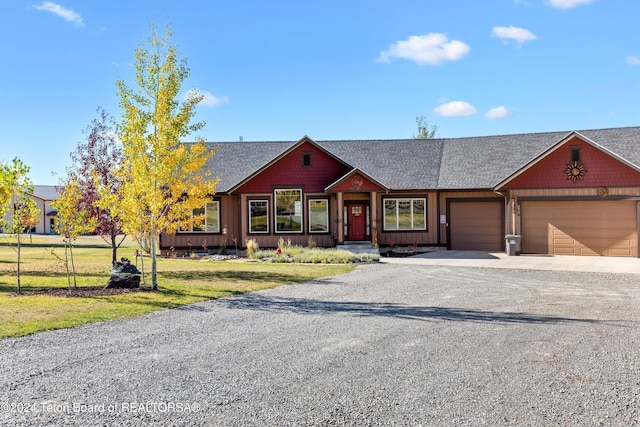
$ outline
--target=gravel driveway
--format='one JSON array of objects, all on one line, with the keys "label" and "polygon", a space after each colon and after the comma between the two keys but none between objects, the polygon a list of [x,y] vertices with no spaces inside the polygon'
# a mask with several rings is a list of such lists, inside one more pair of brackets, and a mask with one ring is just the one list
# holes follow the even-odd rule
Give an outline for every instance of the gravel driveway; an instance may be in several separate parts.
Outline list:
[{"label": "gravel driveway", "polygon": [[0,425],[111,425],[314,426],[371,425],[422,426],[579,425],[627,426],[640,425],[640,275],[490,269],[390,264],[365,265],[346,275],[199,304],[122,321],[114,321],[0,341]]}]

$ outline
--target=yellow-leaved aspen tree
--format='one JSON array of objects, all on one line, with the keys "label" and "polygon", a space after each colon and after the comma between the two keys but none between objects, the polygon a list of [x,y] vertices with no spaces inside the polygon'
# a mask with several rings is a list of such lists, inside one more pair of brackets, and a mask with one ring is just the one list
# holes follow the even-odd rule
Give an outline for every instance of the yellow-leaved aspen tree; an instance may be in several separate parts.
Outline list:
[{"label": "yellow-leaved aspen tree", "polygon": [[[160,37],[155,26],[151,24],[151,35],[146,43],[135,50],[136,88],[131,88],[121,80],[116,81],[123,113],[122,120],[118,127],[118,136],[123,146],[123,161],[116,173],[121,182],[118,195],[100,193],[102,205],[116,211],[123,222],[123,229],[127,234],[150,240],[152,288],[157,290],[157,245],[160,234],[176,232],[181,221],[192,221],[192,210],[202,208],[213,197],[217,181],[212,179],[205,166],[214,152],[200,137],[193,142],[184,144],[183,139],[204,127],[204,122],[191,123],[195,113],[195,107],[204,97],[196,90],[190,91],[183,103],[179,101],[178,96],[182,83],[191,74],[184,59],[180,59],[177,48],[170,44],[171,31],[167,30]],[[195,221],[203,221],[196,216]]]},{"label": "yellow-leaved aspen tree", "polygon": [[[77,288],[75,267],[73,255],[73,243],[79,236],[93,231],[97,224],[97,220],[92,214],[90,207],[83,203],[84,199],[84,190],[80,185],[75,177],[71,176],[63,184],[62,190],[58,199],[52,202],[52,207],[57,210],[55,229],[63,238],[65,246],[65,264],[67,275],[69,291],[71,288],[71,277],[73,277],[74,288]],[[71,261],[71,275],[69,269],[69,261]]]},{"label": "yellow-leaved aspen tree", "polygon": [[0,180],[0,197],[3,206],[0,210],[4,215],[0,218],[10,244],[15,244],[14,248],[17,254],[17,292],[21,293],[21,248],[25,231],[29,230],[38,223],[40,211],[35,201],[31,196],[33,192],[33,186],[28,176],[30,168],[16,157],[10,165],[1,165]]}]

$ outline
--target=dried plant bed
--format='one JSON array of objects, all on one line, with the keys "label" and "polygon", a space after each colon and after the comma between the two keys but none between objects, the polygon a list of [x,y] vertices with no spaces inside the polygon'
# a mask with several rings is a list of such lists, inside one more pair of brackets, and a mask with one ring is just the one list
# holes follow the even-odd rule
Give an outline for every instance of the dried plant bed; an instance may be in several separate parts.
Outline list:
[{"label": "dried plant bed", "polygon": [[381,257],[377,254],[355,254],[346,250],[338,249],[310,248],[298,246],[291,246],[278,250],[262,250],[258,251],[254,254],[254,258],[265,262],[276,263],[321,264],[350,264],[372,262],[378,262]]},{"label": "dried plant bed", "polygon": [[[45,295],[61,297],[86,297],[103,296],[116,295],[135,292],[147,292],[152,290],[151,287],[143,286],[136,288],[106,288],[103,286],[80,286],[82,287],[68,289],[67,287],[63,288],[49,288],[31,291],[22,292],[21,294],[13,293],[15,297],[35,295]],[[8,296],[12,295],[10,292]]]}]

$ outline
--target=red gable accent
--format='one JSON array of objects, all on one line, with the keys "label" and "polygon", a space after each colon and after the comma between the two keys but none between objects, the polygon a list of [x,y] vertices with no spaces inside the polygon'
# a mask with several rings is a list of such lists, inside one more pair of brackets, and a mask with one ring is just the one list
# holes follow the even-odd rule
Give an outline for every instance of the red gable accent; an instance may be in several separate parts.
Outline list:
[{"label": "red gable accent", "polygon": [[383,191],[384,189],[366,177],[359,173],[356,173],[346,176],[342,181],[331,187],[330,192],[360,192]]},{"label": "red gable accent", "polygon": [[[250,180],[234,191],[241,193],[263,193],[270,192],[276,187],[303,187],[305,192],[323,192],[326,187],[348,172],[349,168],[313,144],[305,142],[269,166]],[[311,154],[311,166],[303,166],[303,154]]]},{"label": "red gable accent", "polygon": [[[503,187],[504,189],[549,188],[596,187],[601,186],[611,187],[618,186],[635,186],[640,185],[640,173],[595,147],[583,141],[577,137],[573,137],[520,175],[516,177]],[[571,161],[571,147],[581,147],[581,163],[586,171],[582,179],[573,180],[567,178],[567,168]]]}]

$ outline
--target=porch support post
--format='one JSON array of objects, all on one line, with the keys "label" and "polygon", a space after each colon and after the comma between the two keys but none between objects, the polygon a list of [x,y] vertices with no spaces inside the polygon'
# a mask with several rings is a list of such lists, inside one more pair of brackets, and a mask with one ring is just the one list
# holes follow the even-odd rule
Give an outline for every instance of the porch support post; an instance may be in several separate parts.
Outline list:
[{"label": "porch support post", "polygon": [[337,199],[337,210],[338,208],[337,217],[337,225],[338,229],[337,236],[337,243],[343,243],[345,238],[344,235],[344,214],[343,216],[344,209],[343,202],[344,204],[343,197],[343,193],[338,191],[336,195]]},{"label": "porch support post", "polygon": [[372,191],[370,194],[370,234],[371,234],[370,238],[373,239],[374,233],[374,228],[379,233],[378,227],[377,214],[378,210],[377,205],[377,192]]},{"label": "porch support post", "polygon": [[246,195],[240,193],[239,199],[240,225],[240,234],[241,238],[240,247],[245,247],[246,242],[248,235],[248,221],[249,216],[248,209],[248,204],[247,200]]}]

